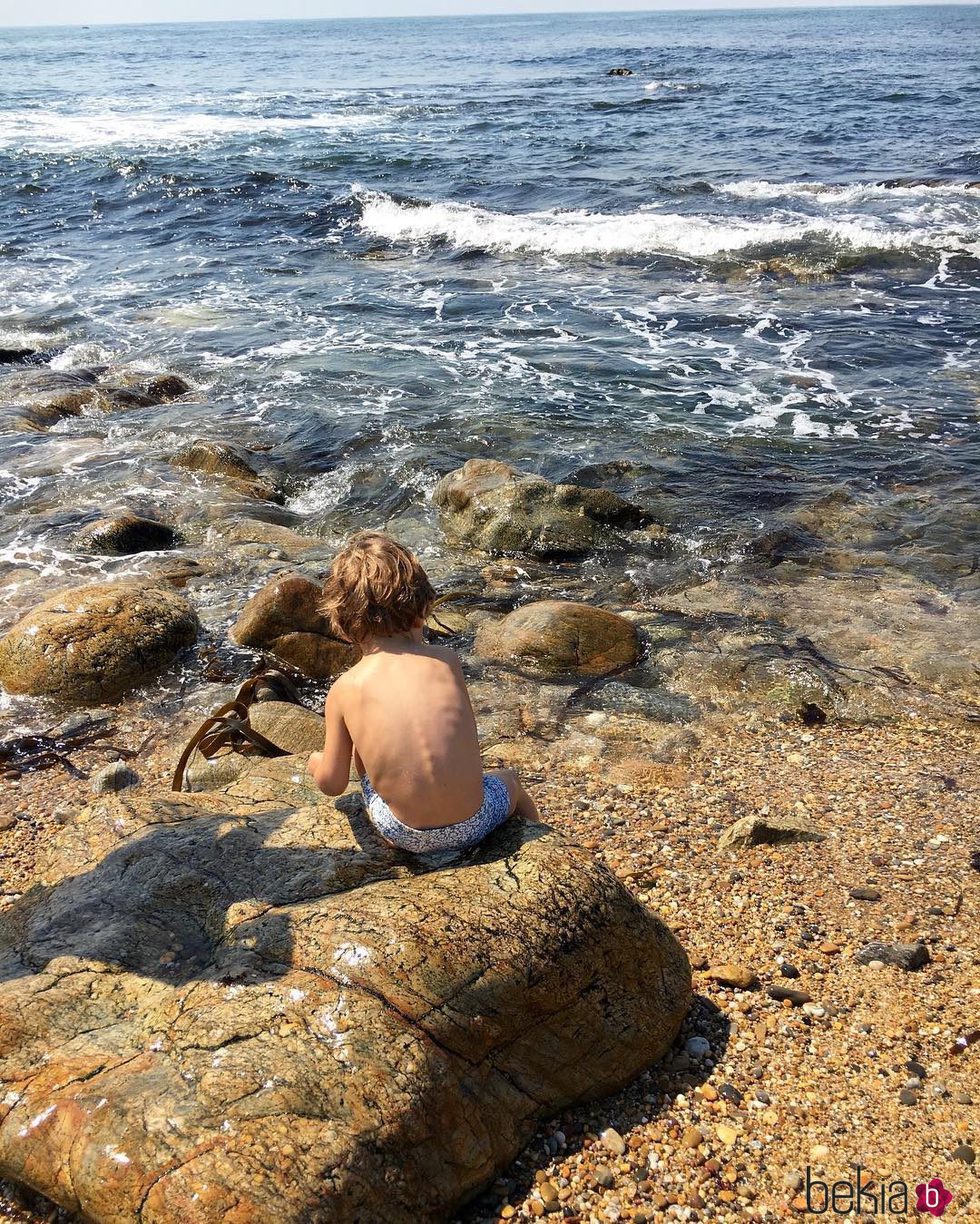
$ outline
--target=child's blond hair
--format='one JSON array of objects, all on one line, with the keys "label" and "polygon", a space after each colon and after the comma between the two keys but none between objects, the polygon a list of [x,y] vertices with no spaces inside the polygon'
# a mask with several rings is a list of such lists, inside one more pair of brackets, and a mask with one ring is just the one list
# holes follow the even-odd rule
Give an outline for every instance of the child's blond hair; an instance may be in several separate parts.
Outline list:
[{"label": "child's blond hair", "polygon": [[353,536],[335,558],[324,586],[319,611],[329,619],[333,632],[340,638],[356,645],[371,636],[380,637],[407,632],[428,616],[436,595],[423,568],[413,553],[382,532],[363,531]]}]

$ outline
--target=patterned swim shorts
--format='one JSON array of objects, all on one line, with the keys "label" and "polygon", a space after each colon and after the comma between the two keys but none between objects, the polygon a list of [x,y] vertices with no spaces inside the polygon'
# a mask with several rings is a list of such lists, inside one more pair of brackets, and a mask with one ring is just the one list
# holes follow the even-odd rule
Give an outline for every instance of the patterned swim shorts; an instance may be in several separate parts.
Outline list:
[{"label": "patterned swim shorts", "polygon": [[360,780],[368,816],[378,832],[385,840],[401,849],[415,853],[428,853],[469,848],[477,844],[509,818],[511,807],[510,798],[506,785],[499,777],[485,774],[483,780],[484,800],[479,810],[468,819],[442,827],[417,829],[405,824],[394,815],[383,798],[375,791],[366,774]]}]

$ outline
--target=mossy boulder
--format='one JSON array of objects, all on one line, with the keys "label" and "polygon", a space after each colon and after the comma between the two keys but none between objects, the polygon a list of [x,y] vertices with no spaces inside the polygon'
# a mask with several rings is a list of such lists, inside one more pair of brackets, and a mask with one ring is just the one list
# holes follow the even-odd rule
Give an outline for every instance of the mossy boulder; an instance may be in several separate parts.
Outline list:
[{"label": "mossy boulder", "polygon": [[571,484],[555,484],[537,475],[523,473],[504,463],[489,459],[472,459],[440,480],[433,493],[433,502],[440,510],[448,536],[486,552],[547,558],[578,557],[616,542],[624,531],[646,528],[649,537],[663,538],[667,533],[655,524],[648,513],[610,491]]}]

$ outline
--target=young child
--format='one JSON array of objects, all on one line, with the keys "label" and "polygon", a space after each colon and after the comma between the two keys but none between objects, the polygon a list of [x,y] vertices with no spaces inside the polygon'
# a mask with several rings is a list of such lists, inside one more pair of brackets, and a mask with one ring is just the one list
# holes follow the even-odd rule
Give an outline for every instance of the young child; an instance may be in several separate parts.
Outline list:
[{"label": "young child", "polygon": [[336,635],[360,648],[361,659],[333,683],[325,703],[325,749],[310,756],[308,770],[324,794],[338,795],[348,787],[352,754],[361,784],[368,815],[381,837],[396,847],[418,853],[472,847],[513,814],[537,822],[539,813],[511,769],[483,772],[476,722],[457,655],[452,650],[423,642],[423,626],[436,595],[416,557],[384,533],[364,532],[355,535],[336,557],[325,584],[321,610],[329,619]]}]

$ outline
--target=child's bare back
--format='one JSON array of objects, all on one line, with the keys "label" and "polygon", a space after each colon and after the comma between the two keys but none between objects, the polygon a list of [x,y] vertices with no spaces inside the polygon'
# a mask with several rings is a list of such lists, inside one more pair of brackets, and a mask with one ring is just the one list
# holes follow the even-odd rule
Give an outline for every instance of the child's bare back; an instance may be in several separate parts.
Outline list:
[{"label": "child's bare back", "polygon": [[473,814],[483,802],[483,772],[476,723],[456,653],[399,636],[374,649],[333,685],[326,707],[327,733],[347,731],[357,754],[356,767],[359,775],[366,775],[400,821],[417,828],[438,827],[453,823]]},{"label": "child's bare back", "polygon": [[352,759],[362,783],[368,813],[380,833],[391,843],[416,852],[473,845],[514,812],[537,821],[536,809],[512,770],[483,771],[476,723],[458,657],[452,650],[424,643],[423,623],[435,595],[417,559],[386,536],[363,532],[338,556],[325,587],[324,608],[339,634],[360,647],[362,659],[334,683],[325,703],[325,749],[311,755],[309,769],[320,788],[330,795],[347,789]]}]

